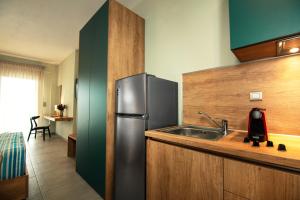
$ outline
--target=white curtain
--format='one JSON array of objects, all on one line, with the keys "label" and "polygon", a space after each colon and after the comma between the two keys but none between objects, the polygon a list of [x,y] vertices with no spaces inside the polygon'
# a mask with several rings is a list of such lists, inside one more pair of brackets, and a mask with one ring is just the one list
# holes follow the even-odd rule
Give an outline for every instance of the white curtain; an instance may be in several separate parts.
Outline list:
[{"label": "white curtain", "polygon": [[13,63],[9,62],[0,61],[0,76],[10,77],[21,78],[21,79],[38,80],[42,79],[43,75],[43,70],[44,68],[45,67],[26,64]]},{"label": "white curtain", "polygon": [[44,76],[44,68],[41,66],[36,66],[32,65],[15,63],[0,61],[0,132],[15,131],[29,131],[30,124],[29,117],[41,113],[39,104],[42,103],[42,84]]}]

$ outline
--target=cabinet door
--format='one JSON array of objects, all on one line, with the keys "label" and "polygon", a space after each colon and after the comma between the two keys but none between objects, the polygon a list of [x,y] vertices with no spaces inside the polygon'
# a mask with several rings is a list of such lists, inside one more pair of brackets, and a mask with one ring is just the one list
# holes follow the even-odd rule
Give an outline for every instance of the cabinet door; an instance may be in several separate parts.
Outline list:
[{"label": "cabinet door", "polygon": [[107,81],[107,60],[108,38],[108,4],[106,3],[95,15],[92,19],[94,22],[93,31],[90,35],[93,41],[90,45],[91,48],[90,57],[91,66],[90,71],[90,97],[89,101],[90,105],[89,128],[89,149],[90,159],[89,161],[91,166],[90,171],[90,183],[93,188],[103,197],[105,192],[105,175],[106,141],[106,113]]},{"label": "cabinet door", "polygon": [[300,0],[229,0],[230,20],[231,49],[234,49],[266,41],[293,34],[300,33],[300,28],[299,22],[300,14],[299,10],[300,8]]},{"label": "cabinet door", "polygon": [[91,52],[91,48],[90,44],[92,43],[92,39],[93,38],[89,37],[91,31],[91,27],[94,25],[90,22],[80,31],[80,45],[79,43],[80,49],[79,55],[78,88],[77,115],[78,120],[77,121],[77,126],[76,157],[76,168],[78,173],[84,178],[88,181],[90,168],[89,161],[89,135],[90,99],[90,73],[91,63],[90,56],[89,52]]},{"label": "cabinet door", "polygon": [[284,199],[293,200],[300,200],[300,175],[286,172],[270,168],[263,167],[256,165],[238,161],[228,159],[224,159],[224,190],[245,198],[252,200],[267,200],[265,199],[280,200]]},{"label": "cabinet door", "polygon": [[78,103],[78,130],[77,146],[78,150],[77,161],[77,170],[82,177],[104,198],[105,186],[105,177],[106,133],[106,115],[107,71],[107,60],[108,38],[108,3],[105,3],[101,8],[91,19],[80,32],[79,68],[79,80]]},{"label": "cabinet door", "polygon": [[155,141],[148,139],[147,142],[147,200],[170,200],[174,199],[179,200],[219,200],[223,199],[223,158],[173,145]]}]

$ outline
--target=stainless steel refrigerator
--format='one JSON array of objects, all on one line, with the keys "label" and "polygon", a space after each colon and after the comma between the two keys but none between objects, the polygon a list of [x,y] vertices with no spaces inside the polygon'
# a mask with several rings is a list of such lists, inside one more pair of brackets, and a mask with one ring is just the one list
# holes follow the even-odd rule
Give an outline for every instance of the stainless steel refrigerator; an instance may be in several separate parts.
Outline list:
[{"label": "stainless steel refrigerator", "polygon": [[144,131],[148,130],[171,126],[178,124],[178,83],[158,78],[152,75],[146,74],[139,74],[134,76],[129,77],[116,81],[116,116],[115,149],[114,187],[114,200],[146,200],[146,145]]}]

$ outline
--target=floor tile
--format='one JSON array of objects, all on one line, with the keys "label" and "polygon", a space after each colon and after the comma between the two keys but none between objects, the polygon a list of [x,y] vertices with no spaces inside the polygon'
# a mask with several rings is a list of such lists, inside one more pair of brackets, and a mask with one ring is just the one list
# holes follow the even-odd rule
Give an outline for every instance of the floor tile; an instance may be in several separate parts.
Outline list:
[{"label": "floor tile", "polygon": [[44,199],[41,193],[39,193],[32,196],[30,196],[26,199],[29,200],[44,200]]},{"label": "floor tile", "polygon": [[75,170],[75,160],[71,158],[67,157],[67,142],[59,136],[54,135],[50,138],[47,136],[45,141],[43,141],[41,136],[39,134],[35,140],[33,135],[26,144],[27,150],[27,167],[29,175],[29,200],[69,200],[101,200],[102,198],[79,176]]},{"label": "floor tile", "polygon": [[29,199],[37,198],[38,197],[42,198],[42,197],[39,185],[38,184],[37,179],[34,177],[30,178],[29,179]]}]

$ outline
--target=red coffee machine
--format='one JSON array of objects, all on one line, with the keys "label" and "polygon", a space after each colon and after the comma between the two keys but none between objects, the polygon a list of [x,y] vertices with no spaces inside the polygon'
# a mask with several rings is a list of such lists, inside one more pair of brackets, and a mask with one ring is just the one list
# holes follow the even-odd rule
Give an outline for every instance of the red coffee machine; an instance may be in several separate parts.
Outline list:
[{"label": "red coffee machine", "polygon": [[249,114],[248,133],[248,139],[254,142],[261,142],[268,141],[268,133],[267,129],[265,113],[265,109],[259,108],[252,108],[252,109]]}]

